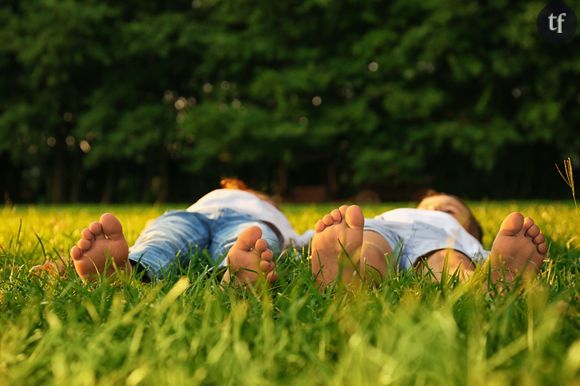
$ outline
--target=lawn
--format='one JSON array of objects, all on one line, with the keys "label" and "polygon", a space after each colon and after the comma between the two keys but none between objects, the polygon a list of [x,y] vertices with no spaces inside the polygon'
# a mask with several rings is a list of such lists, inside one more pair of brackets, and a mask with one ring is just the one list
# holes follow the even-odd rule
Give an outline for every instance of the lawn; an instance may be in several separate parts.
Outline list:
[{"label": "lawn", "polygon": [[[410,271],[386,278],[379,287],[352,292],[339,288],[321,294],[315,288],[306,259],[294,251],[278,262],[280,279],[270,290],[262,288],[251,291],[220,289],[214,273],[204,269],[204,256],[195,256],[189,268],[181,274],[156,283],[143,283],[133,277],[86,286],[69,270],[69,277],[61,280],[29,275],[29,268],[49,258],[65,257],[82,229],[105,209],[98,206],[23,207],[1,209],[0,238],[0,385],[182,385],[448,385],[580,385],[579,291],[580,217],[571,202],[474,202],[473,209],[485,229],[484,246],[489,247],[504,215],[518,209],[535,218],[549,238],[551,260],[536,281],[521,291],[512,290],[503,296],[490,296],[475,282],[460,284],[451,278],[445,284],[436,284]],[[133,242],[147,221],[162,213],[167,207],[131,206],[107,207],[122,220],[129,243]],[[306,230],[333,205],[284,205],[290,221],[300,231]],[[396,203],[366,207],[367,217],[395,207]]]}]

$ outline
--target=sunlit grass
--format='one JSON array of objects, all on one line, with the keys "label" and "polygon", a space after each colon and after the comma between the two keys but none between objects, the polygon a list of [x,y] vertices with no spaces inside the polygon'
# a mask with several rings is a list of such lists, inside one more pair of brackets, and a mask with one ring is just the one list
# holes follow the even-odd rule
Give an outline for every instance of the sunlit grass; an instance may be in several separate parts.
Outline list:
[{"label": "sunlit grass", "polygon": [[[580,356],[578,286],[580,220],[572,202],[473,202],[473,208],[485,231],[484,246],[489,247],[504,215],[518,209],[533,217],[549,237],[551,262],[536,281],[522,292],[514,291],[493,299],[474,284],[435,284],[409,271],[386,279],[379,287],[352,293],[339,288],[323,295],[316,290],[306,260],[293,253],[279,264],[280,281],[270,290],[238,291],[229,288],[222,292],[213,274],[203,270],[201,260],[195,260],[186,272],[156,283],[142,283],[132,277],[90,286],[83,285],[71,270],[68,278],[60,280],[29,275],[28,270],[46,258],[65,258],[82,229],[104,210],[99,206],[23,207],[2,210],[0,229],[0,385],[90,385],[94,384],[163,385],[168,384],[248,385],[280,384],[287,385],[487,385],[491,384],[564,385],[579,384]],[[170,207],[116,206],[106,208],[120,217],[129,243],[135,241],[144,224]],[[334,205],[288,205],[283,208],[297,230],[304,231]],[[401,204],[367,206],[364,213],[369,217]]]}]

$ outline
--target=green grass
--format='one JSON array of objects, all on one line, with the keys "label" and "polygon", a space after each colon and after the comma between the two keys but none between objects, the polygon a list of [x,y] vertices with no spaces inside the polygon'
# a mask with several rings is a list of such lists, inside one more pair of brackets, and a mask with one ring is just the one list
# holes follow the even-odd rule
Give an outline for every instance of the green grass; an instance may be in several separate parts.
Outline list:
[{"label": "green grass", "polygon": [[[97,206],[23,207],[2,210],[0,229],[0,385],[91,385],[95,384],[160,385],[200,384],[209,385],[505,385],[580,385],[579,293],[580,221],[572,203],[542,202],[473,202],[474,211],[485,229],[484,245],[489,246],[502,218],[510,211],[521,210],[534,217],[549,237],[552,261],[533,284],[522,292],[512,291],[501,297],[490,297],[474,283],[458,284],[452,280],[443,285],[433,283],[410,271],[385,279],[379,287],[351,293],[340,288],[321,294],[316,290],[305,259],[286,259],[279,262],[280,281],[270,290],[243,291],[231,289],[221,290],[214,276],[202,269],[201,259],[195,259],[186,272],[157,283],[142,283],[132,276],[121,283],[105,281],[92,286],[85,285],[72,273],[64,280],[30,276],[28,269],[46,258],[66,258],[81,229],[105,209]],[[138,206],[118,206],[106,208],[121,217],[129,243],[133,242],[147,221],[162,213],[165,208]],[[302,232],[333,205],[307,206],[284,206],[293,225]],[[395,207],[395,204],[366,207],[367,217]]]}]

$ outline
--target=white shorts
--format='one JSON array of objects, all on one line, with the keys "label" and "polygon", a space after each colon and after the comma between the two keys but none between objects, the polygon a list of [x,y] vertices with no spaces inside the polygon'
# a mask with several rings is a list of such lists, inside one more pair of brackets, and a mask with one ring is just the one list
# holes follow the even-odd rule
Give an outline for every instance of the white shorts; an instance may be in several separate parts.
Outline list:
[{"label": "white shorts", "polygon": [[399,269],[409,269],[416,263],[418,259],[434,251],[444,249],[454,249],[469,257],[476,263],[480,262],[486,259],[489,253],[483,247],[480,242],[465,230],[457,220],[447,213],[436,211],[405,208],[386,212],[372,219],[365,219],[365,230],[378,233],[388,242],[398,262]]}]

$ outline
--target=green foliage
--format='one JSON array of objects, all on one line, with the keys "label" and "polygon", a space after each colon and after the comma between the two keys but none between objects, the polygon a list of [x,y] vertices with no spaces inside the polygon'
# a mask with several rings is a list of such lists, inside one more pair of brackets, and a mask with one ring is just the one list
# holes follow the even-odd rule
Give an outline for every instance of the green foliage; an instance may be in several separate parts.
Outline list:
[{"label": "green foliage", "polygon": [[[549,237],[552,262],[542,272],[536,282],[523,292],[511,291],[502,297],[490,298],[478,286],[458,284],[452,280],[442,286],[410,272],[386,278],[377,288],[350,293],[339,290],[319,294],[305,259],[295,257],[295,251],[277,261],[281,280],[270,290],[238,291],[230,287],[222,292],[215,277],[201,268],[201,257],[177,275],[156,283],[142,283],[133,276],[117,282],[105,281],[92,286],[83,285],[69,265],[69,277],[58,280],[30,275],[27,270],[44,260],[43,249],[50,258],[66,257],[69,247],[78,239],[81,229],[100,215],[102,206],[20,207],[3,210],[0,234],[0,385],[65,384],[69,385],[148,384],[307,385],[482,385],[495,384],[572,385],[577,383],[580,367],[578,331],[579,220],[572,203],[522,202],[474,204],[473,208],[487,234],[483,242],[488,248],[504,214],[517,209],[533,217]],[[134,242],[145,223],[167,209],[139,206],[106,208],[121,218],[129,243]],[[284,209],[295,228],[304,231],[331,209],[331,205],[311,206],[286,205]],[[377,205],[364,209],[368,217],[390,208],[394,205]]]},{"label": "green foliage", "polygon": [[[28,168],[38,168],[43,175],[77,175],[116,163],[117,179],[133,175],[135,169],[146,169],[148,176],[168,179],[173,168],[179,177],[199,177],[202,170],[242,175],[262,164],[272,168],[299,164],[317,154],[317,166],[339,165],[338,179],[345,187],[415,185],[445,174],[432,168],[433,161],[463,162],[474,171],[491,172],[516,146],[515,160],[535,148],[547,148],[559,158],[579,156],[580,138],[576,133],[580,118],[579,97],[580,49],[577,43],[559,47],[546,44],[535,35],[535,17],[545,2],[535,1],[515,4],[501,0],[468,3],[457,1],[255,1],[91,1],[13,0],[0,4],[0,88],[0,154],[25,173]],[[72,189],[61,179],[46,179],[46,191]],[[68,164],[78,165],[76,172],[66,171]],[[272,178],[258,183],[272,185]]]}]

